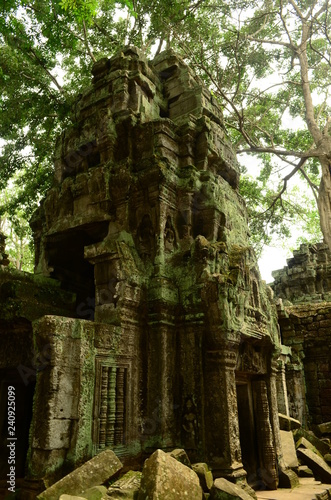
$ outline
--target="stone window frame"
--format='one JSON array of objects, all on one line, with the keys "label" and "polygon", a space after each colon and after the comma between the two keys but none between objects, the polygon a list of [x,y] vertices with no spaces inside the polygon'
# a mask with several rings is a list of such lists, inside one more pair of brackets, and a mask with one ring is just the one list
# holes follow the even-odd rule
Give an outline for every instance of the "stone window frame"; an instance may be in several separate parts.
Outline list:
[{"label": "stone window frame", "polygon": [[[127,360],[118,360],[106,355],[97,355],[95,359],[95,380],[94,403],[93,425],[92,430],[93,454],[96,454],[108,448],[115,450],[123,448],[127,440],[128,423],[130,419],[129,403],[131,398],[131,363]],[[123,386],[118,388],[118,382],[123,375]],[[108,374],[105,378],[106,371]]]}]

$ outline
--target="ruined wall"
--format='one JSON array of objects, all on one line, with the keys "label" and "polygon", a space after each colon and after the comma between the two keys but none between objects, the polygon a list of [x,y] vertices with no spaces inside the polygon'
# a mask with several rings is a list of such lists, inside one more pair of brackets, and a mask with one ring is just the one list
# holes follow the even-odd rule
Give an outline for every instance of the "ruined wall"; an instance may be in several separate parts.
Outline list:
[{"label": "ruined wall", "polygon": [[[72,294],[60,289],[60,284],[42,276],[36,277],[29,273],[24,273],[8,267],[0,266],[0,402],[0,498],[4,497],[8,487],[6,481],[8,477],[8,421],[7,408],[8,386],[15,387],[16,407],[15,440],[15,472],[17,480],[17,487],[21,487],[26,471],[26,460],[29,443],[29,428],[32,416],[33,398],[37,373],[47,369],[51,358],[51,346],[49,342],[43,342],[37,346],[33,339],[33,321],[47,313],[70,316],[75,313],[73,307],[74,299]],[[46,405],[45,398],[42,404]]]},{"label": "ruined wall", "polygon": [[273,273],[275,280],[272,286],[276,295],[282,299],[279,304],[279,321],[283,343],[291,348],[291,355],[286,367],[287,383],[290,415],[302,421],[304,425],[309,426],[331,420],[331,328],[331,255],[327,245],[321,243],[314,245],[301,245],[300,249],[294,252],[294,257],[288,260],[288,266]]},{"label": "ruined wall", "polygon": [[269,487],[277,487],[278,465],[281,455],[277,409],[277,362],[280,352],[280,339],[271,290],[261,281],[254,253],[249,243],[245,204],[238,193],[239,169],[224,128],[220,107],[199,79],[174,53],[165,52],[149,63],[137,49],[128,47],[112,58],[99,61],[93,67],[93,82],[78,99],[73,109],[72,124],[58,139],[55,155],[55,180],[33,221],[36,249],[36,274],[57,279],[63,289],[75,294],[75,319],[46,316],[33,323],[35,344],[50,343],[52,355],[49,365],[37,377],[29,456],[29,476],[50,478],[109,446],[124,459],[141,456],[155,449],[185,448],[193,460],[208,461],[215,476],[223,476],[238,480],[248,476],[250,482],[263,479]]},{"label": "ruined wall", "polygon": [[287,266],[280,270],[273,271],[272,275],[274,279],[272,286],[276,296],[284,300],[288,300],[294,304],[304,303],[327,302],[331,301],[331,253],[326,244],[322,243],[312,245],[302,244],[299,249],[293,252],[293,258],[287,259]]}]

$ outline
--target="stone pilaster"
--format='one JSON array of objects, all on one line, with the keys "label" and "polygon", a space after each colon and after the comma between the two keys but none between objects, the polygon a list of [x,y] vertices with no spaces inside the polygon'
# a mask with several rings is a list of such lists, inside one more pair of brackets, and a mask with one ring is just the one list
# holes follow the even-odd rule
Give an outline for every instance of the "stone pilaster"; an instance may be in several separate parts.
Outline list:
[{"label": "stone pilaster", "polygon": [[53,316],[45,316],[34,323],[34,334],[37,347],[41,350],[46,345],[50,353],[49,364],[37,374],[34,409],[31,427],[31,442],[28,471],[30,477],[42,477],[47,481],[50,476],[53,482],[60,467],[64,464],[71,464],[88,459],[92,452],[92,444],[91,440],[93,413],[95,366],[94,359],[95,351],[93,346],[94,326],[92,322]]},{"label": "stone pilaster", "polygon": [[[271,422],[273,430],[275,450],[278,462],[279,467],[283,469],[286,467],[283,460],[283,454],[280,436],[280,430],[278,412],[279,411],[278,404],[278,386],[277,381],[279,374],[279,362],[276,358],[271,361],[270,377],[269,380],[269,394],[271,417]],[[286,398],[287,412],[288,412],[288,407],[286,386],[285,373],[285,369],[283,365],[281,374],[283,382],[285,385],[284,389]],[[289,415],[289,413],[284,414]]]},{"label": "stone pilaster", "polygon": [[277,367],[276,380],[277,392],[278,408],[279,412],[285,415],[289,416],[289,410],[287,390],[286,381],[285,367],[286,359],[284,359],[284,356],[280,356],[280,359],[278,360]]},{"label": "stone pilaster", "polygon": [[278,473],[276,461],[274,434],[272,426],[277,426],[276,419],[278,418],[276,392],[275,376],[276,372],[274,372],[269,382],[272,387],[271,394],[271,408],[269,405],[267,385],[264,380],[257,380],[252,383],[252,387],[254,392],[255,408],[256,423],[259,430],[258,441],[258,445],[260,461],[259,478],[271,489],[276,489],[278,484]]},{"label": "stone pilaster", "polygon": [[176,361],[173,354],[175,351],[175,342],[174,325],[171,325],[171,316],[167,306],[163,305],[159,308],[156,304],[155,308],[159,310],[150,315],[149,321],[147,347],[147,405],[145,418],[144,441],[144,448],[153,449],[158,447],[164,449],[170,449],[175,447],[174,438],[176,426],[176,416],[175,409],[176,403],[174,396],[176,385]]},{"label": "stone pilaster", "polygon": [[235,346],[231,347],[227,347],[220,351],[208,351],[206,357],[207,371],[205,383],[206,402],[205,408],[206,443],[207,451],[207,461],[211,466],[213,471],[214,477],[227,477],[233,480],[241,479],[246,476],[241,460],[241,451],[239,435],[239,428],[235,372],[237,355]]}]

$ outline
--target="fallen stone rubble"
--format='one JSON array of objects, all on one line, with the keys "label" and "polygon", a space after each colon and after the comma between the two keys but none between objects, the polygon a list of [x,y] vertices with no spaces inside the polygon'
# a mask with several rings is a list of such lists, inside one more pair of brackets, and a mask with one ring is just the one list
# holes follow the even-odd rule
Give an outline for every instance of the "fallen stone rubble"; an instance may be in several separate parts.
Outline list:
[{"label": "fallen stone rubble", "polygon": [[[243,482],[235,484],[223,478],[215,479],[207,464],[203,463],[191,464],[185,450],[177,449],[167,453],[158,449],[145,461],[142,471],[131,471],[121,474],[123,465],[113,451],[108,449],[97,455],[44,491],[36,499],[41,500],[107,500],[111,499],[162,500],[205,500],[248,500],[256,497],[255,491]],[[280,473],[280,486],[284,488],[293,488],[300,484],[298,477],[313,477],[331,485],[331,469],[327,462],[330,457],[330,432],[331,424],[323,424],[316,430],[319,436],[302,428],[300,422],[280,413],[279,418],[284,462],[285,468]]]},{"label": "fallen stone rubble", "polygon": [[[314,476],[316,480],[321,481],[326,484],[331,484],[331,469],[328,463],[330,456],[330,437],[331,423],[321,424],[320,429],[315,429],[320,437],[317,437],[314,432],[305,430],[298,421],[285,416],[281,415],[279,421],[280,421],[282,448],[285,465],[298,476],[303,477],[310,477]],[[292,482],[290,487],[296,486]]]},{"label": "fallen stone rubble", "polygon": [[246,483],[234,484],[222,478],[214,480],[212,473],[206,463],[191,464],[185,451],[177,449],[167,453],[158,449],[145,461],[142,472],[132,470],[119,477],[119,472],[122,468],[122,464],[113,452],[109,450],[102,452],[84,464],[38,495],[37,500],[108,500],[112,499],[159,500],[202,500],[206,499],[215,500],[221,499],[238,500],[251,500],[256,497],[255,493]]}]

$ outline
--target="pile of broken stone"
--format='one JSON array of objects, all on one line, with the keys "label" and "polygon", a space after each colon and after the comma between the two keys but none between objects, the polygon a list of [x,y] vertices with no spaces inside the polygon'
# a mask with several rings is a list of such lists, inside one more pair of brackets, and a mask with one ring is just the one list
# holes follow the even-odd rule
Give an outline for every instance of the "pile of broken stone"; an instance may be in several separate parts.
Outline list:
[{"label": "pile of broken stone", "polygon": [[[256,494],[245,482],[234,484],[223,478],[214,479],[206,463],[191,464],[185,450],[177,449],[167,453],[158,449],[145,461],[142,471],[130,471],[121,476],[122,463],[112,450],[108,448],[48,488],[37,497],[38,500],[108,500],[112,499],[161,500],[201,500],[205,499],[214,500],[225,499],[246,500],[256,499]],[[303,429],[299,421],[280,414],[279,418],[283,457],[286,472],[280,476],[281,487],[294,487],[299,484],[299,477],[312,477],[324,483],[331,484],[331,469],[328,464],[331,460],[330,448],[331,422],[316,427],[315,433]]]},{"label": "pile of broken stone", "polygon": [[290,484],[280,484],[284,487],[293,487],[300,483],[298,477],[314,477],[316,480],[326,484],[331,484],[331,455],[330,451],[331,437],[331,422],[321,424],[314,426],[314,432],[306,430],[302,427],[299,421],[279,413],[280,433],[284,463],[285,467],[295,473],[290,476]]},{"label": "pile of broken stone", "polygon": [[[131,470],[112,483],[112,478],[117,477],[123,465],[112,450],[105,450],[59,481],[40,494],[36,499],[41,500],[106,500],[115,499],[158,500],[201,500],[205,498],[212,500],[224,498],[234,498],[240,500],[252,500],[252,495],[256,498],[253,492],[246,483],[241,486],[232,483],[223,478],[214,480],[212,474],[206,463],[191,464],[186,452],[180,448],[166,453],[158,448],[145,462],[142,472]],[[111,482],[109,488],[103,485]]]}]

